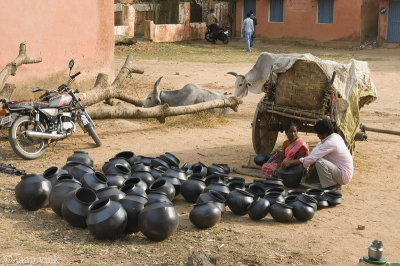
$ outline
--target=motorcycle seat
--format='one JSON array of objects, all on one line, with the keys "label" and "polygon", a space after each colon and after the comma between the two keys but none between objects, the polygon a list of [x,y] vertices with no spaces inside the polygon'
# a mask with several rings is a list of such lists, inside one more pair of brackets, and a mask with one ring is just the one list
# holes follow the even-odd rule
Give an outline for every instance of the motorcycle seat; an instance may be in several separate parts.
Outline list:
[{"label": "motorcycle seat", "polygon": [[7,107],[11,110],[9,111],[19,111],[27,109],[32,110],[30,109],[39,108],[45,108],[49,106],[48,103],[40,102],[25,101],[22,101],[18,102],[9,103]]}]

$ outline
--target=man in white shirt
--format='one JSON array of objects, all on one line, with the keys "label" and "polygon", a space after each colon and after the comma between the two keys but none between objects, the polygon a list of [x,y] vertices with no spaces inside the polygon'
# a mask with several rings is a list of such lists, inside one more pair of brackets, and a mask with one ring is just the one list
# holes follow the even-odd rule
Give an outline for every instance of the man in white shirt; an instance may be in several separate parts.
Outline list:
[{"label": "man in white shirt", "polygon": [[335,187],[338,188],[349,183],[353,175],[353,159],[344,141],[341,136],[335,133],[332,123],[328,120],[324,119],[325,120],[318,120],[314,127],[321,142],[318,143],[309,156],[283,163],[282,167],[286,168],[295,165],[302,164],[306,168],[313,165],[316,168],[321,185],[322,188],[331,188]]},{"label": "man in white shirt", "polygon": [[250,40],[252,35],[254,31],[254,28],[253,21],[250,17],[250,13],[247,13],[247,18],[243,21],[242,26],[242,31],[244,36],[246,40],[247,46],[247,52],[251,52],[250,45]]}]

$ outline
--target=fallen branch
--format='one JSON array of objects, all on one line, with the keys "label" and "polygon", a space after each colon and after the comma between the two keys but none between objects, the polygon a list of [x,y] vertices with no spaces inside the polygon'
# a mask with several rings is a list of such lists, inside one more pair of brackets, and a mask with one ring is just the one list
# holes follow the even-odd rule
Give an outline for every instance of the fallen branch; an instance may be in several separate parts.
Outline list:
[{"label": "fallen branch", "polygon": [[0,99],[4,99],[8,102],[10,99],[12,94],[13,94],[15,87],[15,86],[16,85],[7,83],[3,86],[5,87],[0,91]]},{"label": "fallen branch", "polygon": [[93,119],[101,119],[124,118],[128,119],[137,118],[158,118],[162,123],[166,116],[175,116],[185,114],[194,113],[205,110],[216,108],[232,108],[235,112],[238,110],[238,106],[242,103],[242,99],[235,97],[230,97],[226,99],[217,100],[185,106],[171,107],[166,104],[153,107],[149,108],[145,108],[124,106],[112,106],[90,107],[88,111],[90,115]]},{"label": "fallen branch", "polygon": [[10,75],[14,76],[15,75],[18,68],[20,66],[23,64],[29,64],[38,63],[42,61],[42,57],[30,57],[26,55],[26,42],[24,42],[20,44],[19,53],[17,57],[11,62],[6,65],[4,69],[0,72],[0,88],[3,88],[5,84],[6,80]]},{"label": "fallen branch", "polygon": [[115,35],[114,37],[115,41],[115,45],[129,45],[136,44],[137,42],[135,38],[133,37],[126,36],[122,35]]}]

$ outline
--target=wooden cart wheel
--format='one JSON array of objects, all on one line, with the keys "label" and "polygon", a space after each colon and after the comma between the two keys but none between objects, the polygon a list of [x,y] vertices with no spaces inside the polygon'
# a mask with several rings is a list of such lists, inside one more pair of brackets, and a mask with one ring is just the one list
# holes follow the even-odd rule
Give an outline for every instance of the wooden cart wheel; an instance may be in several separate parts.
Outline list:
[{"label": "wooden cart wheel", "polygon": [[257,155],[258,154],[265,154],[269,155],[272,151],[275,145],[278,135],[278,131],[271,130],[270,126],[271,122],[275,120],[273,115],[269,113],[264,114],[259,112],[257,107],[254,117],[252,125],[252,135],[253,147]]}]

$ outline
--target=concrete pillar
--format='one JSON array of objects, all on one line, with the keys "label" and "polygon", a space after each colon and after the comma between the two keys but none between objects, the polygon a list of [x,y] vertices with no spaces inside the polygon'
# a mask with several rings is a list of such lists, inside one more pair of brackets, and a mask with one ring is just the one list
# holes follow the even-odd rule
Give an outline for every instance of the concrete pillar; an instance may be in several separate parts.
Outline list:
[{"label": "concrete pillar", "polygon": [[144,39],[148,40],[152,40],[152,42],[155,38],[155,25],[153,21],[151,20],[145,20],[144,35]]}]

